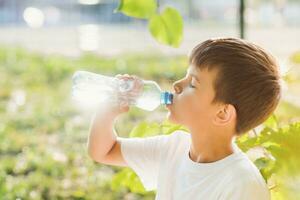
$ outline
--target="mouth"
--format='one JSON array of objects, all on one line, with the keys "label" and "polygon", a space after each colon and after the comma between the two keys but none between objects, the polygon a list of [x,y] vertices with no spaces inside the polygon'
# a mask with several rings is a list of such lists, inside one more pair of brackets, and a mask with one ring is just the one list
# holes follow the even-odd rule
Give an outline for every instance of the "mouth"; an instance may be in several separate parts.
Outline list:
[{"label": "mouth", "polygon": [[166,105],[166,107],[169,111],[171,107],[171,104],[167,104],[169,105]]},{"label": "mouth", "polygon": [[172,110],[171,109],[175,102],[174,99],[174,98],[173,96],[172,103],[170,104],[165,105],[165,106],[168,110]]}]

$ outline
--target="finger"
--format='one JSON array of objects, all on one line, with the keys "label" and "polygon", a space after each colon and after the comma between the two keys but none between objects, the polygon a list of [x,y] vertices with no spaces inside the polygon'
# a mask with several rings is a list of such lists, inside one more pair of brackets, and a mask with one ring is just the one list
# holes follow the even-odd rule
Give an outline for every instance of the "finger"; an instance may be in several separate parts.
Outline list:
[{"label": "finger", "polygon": [[124,107],[128,106],[128,102],[126,98],[126,102],[125,99],[122,100],[124,101],[120,101],[120,105],[119,103],[120,107]]},{"label": "finger", "polygon": [[115,78],[120,79],[122,79],[122,75],[119,74],[115,76]]},{"label": "finger", "polygon": [[127,107],[122,107],[120,110],[121,113],[128,112],[130,108],[129,106],[125,106]]},{"label": "finger", "polygon": [[142,88],[143,88],[143,80],[140,78],[136,76],[133,76],[134,78],[135,85],[134,83],[135,88],[134,86],[135,90],[139,90],[138,91]]},{"label": "finger", "polygon": [[137,82],[141,82],[143,80],[141,78],[135,75],[130,76]]},{"label": "finger", "polygon": [[123,74],[122,77],[127,78],[131,77],[127,74]]},{"label": "finger", "polygon": [[116,78],[124,80],[128,80],[131,78],[128,76],[119,74],[115,76]]},{"label": "finger", "polygon": [[134,79],[133,75],[125,74],[122,76],[127,79]]},{"label": "finger", "polygon": [[119,106],[119,111],[122,112],[127,112],[129,110],[129,106],[127,102],[121,102]]}]

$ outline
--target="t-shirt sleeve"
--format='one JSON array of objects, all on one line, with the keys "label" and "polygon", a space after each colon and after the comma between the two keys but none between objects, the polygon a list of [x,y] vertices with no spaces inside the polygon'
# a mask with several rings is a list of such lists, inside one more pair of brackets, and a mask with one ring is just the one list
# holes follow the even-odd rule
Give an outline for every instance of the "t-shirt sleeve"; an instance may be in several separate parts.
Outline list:
[{"label": "t-shirt sleeve", "polygon": [[230,189],[225,190],[224,194],[221,199],[224,200],[254,200],[252,199],[259,200],[270,200],[270,194],[268,189],[266,185],[261,183],[255,179],[243,179],[245,180],[240,180],[230,185],[232,186],[228,188]]},{"label": "t-shirt sleeve", "polygon": [[170,138],[170,135],[160,135],[158,136],[153,136],[145,138],[117,138],[120,142],[121,146],[121,151],[124,158],[130,168],[134,170],[141,180],[144,186],[147,191],[155,190],[157,186],[158,175],[161,156],[167,151],[168,142]]}]

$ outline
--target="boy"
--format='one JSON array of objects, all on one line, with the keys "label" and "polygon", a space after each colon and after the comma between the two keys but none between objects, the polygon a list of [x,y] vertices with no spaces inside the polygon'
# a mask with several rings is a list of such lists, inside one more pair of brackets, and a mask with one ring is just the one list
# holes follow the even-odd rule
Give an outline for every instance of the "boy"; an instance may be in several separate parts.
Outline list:
[{"label": "boy", "polygon": [[[192,50],[189,60],[189,65],[186,76],[173,84],[174,92],[173,104],[168,106],[168,119],[172,122],[183,125],[188,128],[190,134],[180,131],[176,131],[169,135],[162,135],[145,138],[119,138],[114,131],[113,126],[115,118],[121,113],[127,112],[129,107],[125,105],[118,107],[106,108],[98,112],[92,123],[88,143],[89,156],[96,161],[105,164],[131,167],[138,175],[147,191],[157,189],[156,200],[194,200],[198,199],[219,200],[266,200],[271,198],[265,182],[257,168],[237,146],[234,142],[235,137],[250,130],[265,121],[274,110],[279,102],[281,94],[278,66],[273,57],[256,45],[243,40],[231,38],[209,39],[198,45]],[[125,75],[118,78],[138,80],[137,77]]]}]

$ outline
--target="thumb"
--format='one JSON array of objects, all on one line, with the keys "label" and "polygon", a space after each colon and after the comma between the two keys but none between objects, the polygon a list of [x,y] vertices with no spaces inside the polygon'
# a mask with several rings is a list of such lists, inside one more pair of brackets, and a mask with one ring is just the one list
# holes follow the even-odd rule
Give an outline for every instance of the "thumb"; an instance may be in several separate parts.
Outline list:
[{"label": "thumb", "polygon": [[121,113],[128,112],[130,108],[128,104],[128,102],[121,102],[119,106],[119,112]]}]

